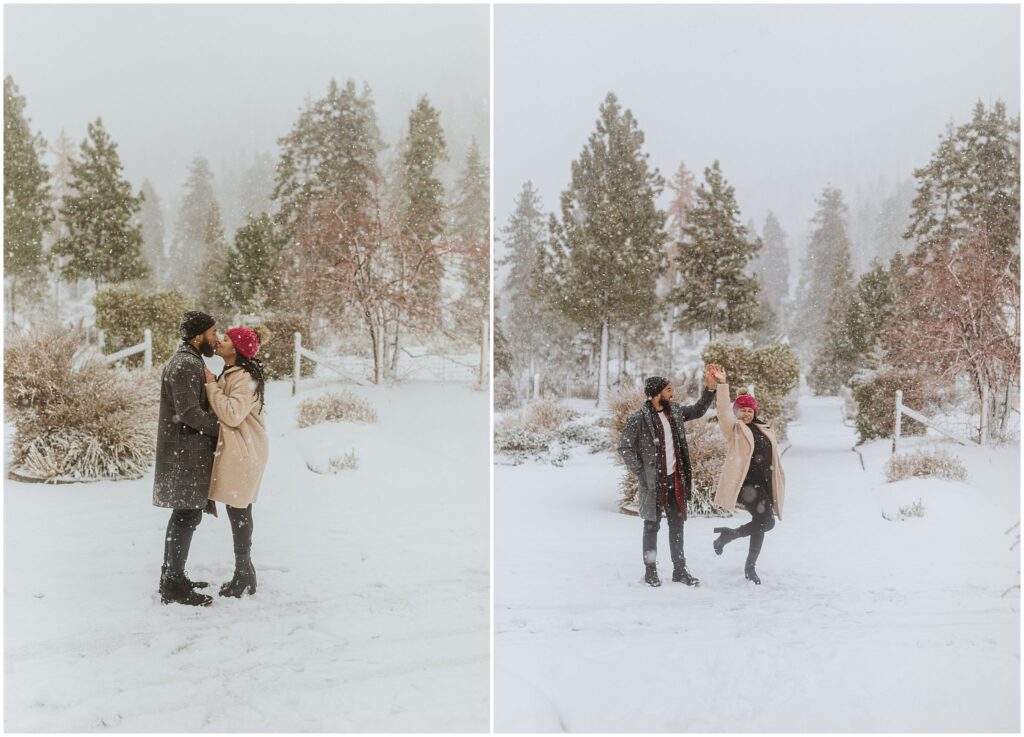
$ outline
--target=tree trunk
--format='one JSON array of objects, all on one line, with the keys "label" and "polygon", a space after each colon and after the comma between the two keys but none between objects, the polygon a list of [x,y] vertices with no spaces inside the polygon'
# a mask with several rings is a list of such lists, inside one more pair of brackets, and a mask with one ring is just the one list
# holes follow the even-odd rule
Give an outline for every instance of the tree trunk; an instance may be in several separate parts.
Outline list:
[{"label": "tree trunk", "polygon": [[382,338],[375,326],[374,321],[369,310],[366,310],[364,314],[366,321],[370,337],[374,366],[373,377],[373,381],[376,385],[380,383],[381,367],[380,345],[382,344]]},{"label": "tree trunk", "polygon": [[480,355],[479,378],[479,385],[482,387],[486,386],[486,357],[487,335],[487,330],[488,324],[486,320],[481,320],[480,337]]},{"label": "tree trunk", "polygon": [[601,344],[599,366],[598,387],[597,406],[603,409],[607,408],[608,400],[608,372],[609,348],[608,344],[609,336],[609,323],[607,318],[602,319]]}]

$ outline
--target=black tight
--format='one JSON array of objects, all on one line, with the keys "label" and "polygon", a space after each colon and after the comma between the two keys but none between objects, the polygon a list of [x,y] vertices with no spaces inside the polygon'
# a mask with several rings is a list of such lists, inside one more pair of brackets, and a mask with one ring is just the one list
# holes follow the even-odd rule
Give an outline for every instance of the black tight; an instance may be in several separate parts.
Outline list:
[{"label": "black tight", "polygon": [[750,521],[736,529],[736,537],[750,536],[750,543],[747,560],[747,567],[751,566],[756,562],[762,548],[765,532],[770,531],[775,525],[775,521],[770,504],[759,502],[749,510],[753,516]]},{"label": "black tight", "polygon": [[253,525],[252,504],[244,508],[238,508],[227,506],[227,513],[231,525],[234,551],[237,563],[241,561],[248,562],[251,552]]}]

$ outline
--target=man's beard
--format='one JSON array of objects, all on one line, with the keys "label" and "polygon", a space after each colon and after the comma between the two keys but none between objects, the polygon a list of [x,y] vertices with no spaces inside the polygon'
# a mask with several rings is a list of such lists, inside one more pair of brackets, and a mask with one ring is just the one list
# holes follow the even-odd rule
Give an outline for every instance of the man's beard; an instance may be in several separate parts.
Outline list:
[{"label": "man's beard", "polygon": [[215,348],[213,344],[209,342],[207,338],[204,337],[199,347],[201,354],[206,357],[212,357],[215,353]]}]

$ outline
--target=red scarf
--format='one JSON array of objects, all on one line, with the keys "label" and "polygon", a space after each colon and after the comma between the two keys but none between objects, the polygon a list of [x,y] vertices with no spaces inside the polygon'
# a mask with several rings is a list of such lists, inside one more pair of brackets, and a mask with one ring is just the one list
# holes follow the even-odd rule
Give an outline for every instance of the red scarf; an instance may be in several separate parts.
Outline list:
[{"label": "red scarf", "polygon": [[[673,475],[674,485],[673,492],[679,508],[681,520],[686,520],[686,484],[681,483],[683,464],[678,431],[667,406],[665,408],[666,416],[672,429],[672,440],[674,444],[676,463],[676,469]],[[668,475],[666,466],[667,448],[664,426],[652,404],[651,408],[655,415],[654,424],[659,439],[661,451],[658,460],[658,505],[665,509],[667,516]]]}]

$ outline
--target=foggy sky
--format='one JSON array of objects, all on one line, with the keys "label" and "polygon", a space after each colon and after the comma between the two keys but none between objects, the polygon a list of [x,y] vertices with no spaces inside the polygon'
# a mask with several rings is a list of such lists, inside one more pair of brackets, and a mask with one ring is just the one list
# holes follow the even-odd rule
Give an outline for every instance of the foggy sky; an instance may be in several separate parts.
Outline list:
[{"label": "foggy sky", "polygon": [[460,167],[473,134],[485,152],[489,144],[489,14],[487,6],[169,5],[7,5],[4,9],[4,66],[26,97],[31,126],[53,144],[62,128],[78,145],[85,136],[87,123],[100,116],[118,148],[126,174],[136,191],[148,177],[165,203],[180,197],[188,165],[196,154],[205,155],[218,175],[223,163],[267,151],[277,157],[277,139],[289,132],[307,96],[323,97],[332,76],[341,84],[348,78],[371,84],[384,141],[392,145],[404,131],[408,114],[423,93],[439,110],[449,141],[452,164]]},{"label": "foggy sky", "polygon": [[622,105],[632,110],[646,136],[645,150],[667,180],[683,160],[701,183],[704,169],[718,157],[727,180],[735,187],[743,224],[753,217],[759,230],[769,209],[775,212],[789,236],[790,248],[803,249],[817,196],[828,183],[842,188],[852,215],[858,188],[863,196],[876,196],[880,177],[893,184],[927,162],[947,121],[968,122],[974,103],[1004,99],[1012,116],[1020,111],[1019,6],[991,6],[500,6],[495,7],[495,192],[495,215],[498,228],[503,227],[522,183],[532,178],[547,211],[557,211],[560,192],[568,186],[571,165],[592,131],[606,92],[615,91]]}]

